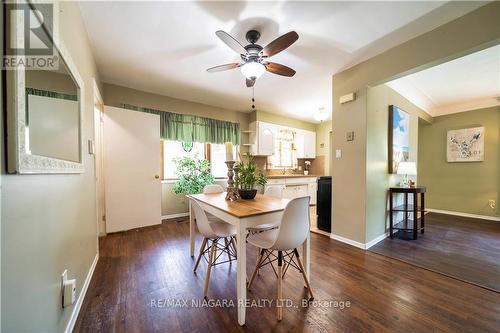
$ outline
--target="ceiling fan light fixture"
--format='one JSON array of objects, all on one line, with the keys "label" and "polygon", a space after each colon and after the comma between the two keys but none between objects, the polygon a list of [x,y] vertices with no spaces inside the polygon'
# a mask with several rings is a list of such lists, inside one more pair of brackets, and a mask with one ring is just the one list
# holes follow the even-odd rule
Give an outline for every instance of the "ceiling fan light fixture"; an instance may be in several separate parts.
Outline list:
[{"label": "ceiling fan light fixture", "polygon": [[252,61],[253,62],[248,62],[241,66],[241,73],[247,78],[251,80],[255,80],[262,76],[266,70],[265,66],[261,63]]},{"label": "ceiling fan light fixture", "polygon": [[320,107],[316,113],[314,115],[315,120],[322,122],[323,121],[327,119],[329,115],[328,112],[326,112],[324,107]]}]

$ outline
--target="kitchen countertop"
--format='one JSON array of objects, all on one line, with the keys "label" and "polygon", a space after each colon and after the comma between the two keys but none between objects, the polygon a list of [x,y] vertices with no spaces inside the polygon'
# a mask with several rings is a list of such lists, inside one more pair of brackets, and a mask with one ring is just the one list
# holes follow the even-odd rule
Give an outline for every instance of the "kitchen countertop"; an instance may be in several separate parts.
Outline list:
[{"label": "kitchen countertop", "polygon": [[279,174],[281,175],[267,175],[266,177],[271,179],[282,178],[297,178],[314,177],[320,177],[323,175],[311,174],[307,175],[301,174],[287,174],[283,175]]}]

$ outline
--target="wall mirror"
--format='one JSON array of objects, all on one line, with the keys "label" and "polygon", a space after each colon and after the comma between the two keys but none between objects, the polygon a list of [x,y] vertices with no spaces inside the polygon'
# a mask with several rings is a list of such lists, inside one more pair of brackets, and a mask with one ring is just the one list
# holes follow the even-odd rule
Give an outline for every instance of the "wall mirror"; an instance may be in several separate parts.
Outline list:
[{"label": "wall mirror", "polygon": [[[7,132],[8,152],[8,172],[13,173],[84,173],[82,141],[83,82],[63,43],[57,41],[49,31],[57,31],[50,19],[50,27],[46,26],[47,22],[42,11],[38,10],[31,4],[18,4],[25,15],[7,15],[7,45],[17,45],[12,52],[12,56],[24,63],[7,70],[8,124]],[[38,26],[35,37],[32,31],[24,32],[25,21],[28,14],[30,20],[38,20],[34,23],[30,22],[30,26]],[[26,38],[31,38],[29,45],[24,42]]]}]

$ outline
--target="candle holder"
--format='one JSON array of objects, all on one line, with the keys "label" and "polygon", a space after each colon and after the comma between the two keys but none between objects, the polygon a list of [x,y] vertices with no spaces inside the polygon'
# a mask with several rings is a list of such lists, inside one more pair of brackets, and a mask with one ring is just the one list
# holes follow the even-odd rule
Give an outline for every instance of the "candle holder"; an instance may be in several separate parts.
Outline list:
[{"label": "candle holder", "polygon": [[226,200],[235,201],[239,199],[240,199],[240,194],[239,196],[238,188],[234,187],[234,182],[233,178],[235,174],[235,170],[234,167],[235,161],[227,161],[225,162],[228,168],[228,174],[227,172],[228,179],[227,184],[228,182]]}]

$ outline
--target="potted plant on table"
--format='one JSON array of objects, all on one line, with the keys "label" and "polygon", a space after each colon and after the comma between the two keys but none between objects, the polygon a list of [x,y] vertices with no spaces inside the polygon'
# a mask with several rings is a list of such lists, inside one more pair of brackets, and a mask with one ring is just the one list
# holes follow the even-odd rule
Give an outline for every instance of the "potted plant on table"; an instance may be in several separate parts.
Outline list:
[{"label": "potted plant on table", "polygon": [[204,159],[200,159],[189,157],[185,157],[179,158],[173,160],[177,170],[175,172],[178,177],[178,179],[173,186],[172,191],[177,194],[194,194],[201,193],[205,185],[214,184],[214,178],[210,171],[210,162]]},{"label": "potted plant on table", "polygon": [[256,185],[264,186],[267,182],[267,177],[259,170],[257,166],[254,162],[254,157],[251,155],[247,155],[247,162],[242,161],[237,164],[235,168],[235,185],[238,189],[241,199],[254,199],[257,193]]}]

